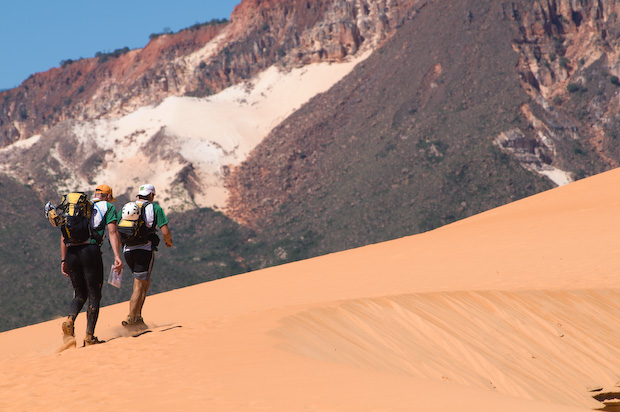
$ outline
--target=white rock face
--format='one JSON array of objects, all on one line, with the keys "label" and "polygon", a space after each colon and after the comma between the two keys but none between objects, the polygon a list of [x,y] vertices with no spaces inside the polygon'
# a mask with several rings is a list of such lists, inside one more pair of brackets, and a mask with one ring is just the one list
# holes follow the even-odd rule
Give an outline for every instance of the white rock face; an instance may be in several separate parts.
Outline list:
[{"label": "white rock face", "polygon": [[[159,203],[171,210],[183,210],[199,207],[224,208],[227,196],[223,179],[230,168],[240,164],[274,127],[318,93],[324,92],[351,71],[356,64],[369,55],[365,54],[341,63],[315,63],[285,73],[272,66],[250,82],[231,87],[218,94],[205,98],[170,96],[157,106],[146,106],[117,119],[103,119],[74,123],[69,134],[76,136],[76,144],[82,148],[85,158],[96,152],[106,152],[102,163],[89,166],[96,168],[90,176],[82,176],[76,171],[64,170],[74,177],[61,189],[91,191],[94,183],[104,182],[112,186],[116,193],[134,197],[138,186],[147,182],[156,185]],[[62,155],[52,153],[60,163],[67,163]]]}]

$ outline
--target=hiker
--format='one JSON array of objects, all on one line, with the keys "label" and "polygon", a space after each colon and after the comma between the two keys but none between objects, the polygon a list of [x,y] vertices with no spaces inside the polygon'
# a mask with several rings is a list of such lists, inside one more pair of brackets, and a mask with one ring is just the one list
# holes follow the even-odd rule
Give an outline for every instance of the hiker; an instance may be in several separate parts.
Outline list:
[{"label": "hiker", "polygon": [[86,335],[84,341],[84,346],[102,343],[94,334],[95,328],[99,313],[104,275],[101,247],[106,227],[114,255],[114,268],[121,271],[123,265],[120,254],[121,244],[117,229],[117,215],[115,207],[109,202],[115,201],[111,186],[103,184],[96,187],[92,202],[92,210],[90,214],[90,228],[91,234],[89,239],[75,243],[68,239],[69,235],[66,230],[61,233],[61,272],[71,280],[74,290],[74,297],[70,304],[69,316],[62,324],[63,337],[66,347],[75,346],[74,322],[88,298]]},{"label": "hiker", "polygon": [[124,245],[123,251],[126,263],[131,270],[134,277],[133,291],[130,300],[129,314],[125,320],[121,322],[123,326],[130,329],[146,329],[147,327],[142,317],[142,311],[146,296],[151,284],[151,276],[154,260],[154,253],[159,243],[159,238],[156,233],[157,227],[161,230],[165,244],[169,249],[173,245],[170,231],[168,227],[168,220],[162,208],[153,201],[156,194],[155,187],[150,184],[143,184],[139,189],[136,202],[130,202],[123,207],[121,225],[125,219],[137,220],[142,218],[147,229],[146,237],[140,240],[128,241],[123,232],[121,237]]}]

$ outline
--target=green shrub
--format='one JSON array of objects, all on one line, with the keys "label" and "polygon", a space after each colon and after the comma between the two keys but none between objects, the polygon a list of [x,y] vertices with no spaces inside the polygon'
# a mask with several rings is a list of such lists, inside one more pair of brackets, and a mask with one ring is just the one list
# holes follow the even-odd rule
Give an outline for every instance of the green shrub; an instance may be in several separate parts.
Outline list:
[{"label": "green shrub", "polygon": [[104,63],[109,60],[109,56],[108,54],[104,54],[100,52],[96,52],[95,56],[98,60],[98,63]]},{"label": "green shrub", "polygon": [[165,27],[161,33],[152,33],[149,37],[150,40],[162,36],[162,35],[173,34],[172,30],[168,27]]},{"label": "green shrub", "polygon": [[226,23],[229,21],[225,18],[219,19],[215,18],[207,22],[202,23],[198,23],[198,22],[191,26],[187,28],[179,30],[179,32],[186,30],[189,30],[194,31],[199,29],[202,27],[212,25],[216,25]]},{"label": "green shrub", "polygon": [[205,26],[223,24],[229,21],[225,18],[219,19],[215,18],[207,22],[202,23],[198,23],[198,22],[193,25],[175,32],[174,32],[168,27],[164,28],[162,32],[158,33],[153,33],[149,35],[149,40],[152,40],[166,34],[172,34],[179,33],[186,30],[194,31],[199,29]]},{"label": "green shrub", "polygon": [[105,53],[103,52],[97,52],[94,57],[98,58],[98,63],[104,63],[110,59],[111,58],[117,58],[122,55],[127,53],[131,50],[127,47],[123,47],[125,48],[120,48],[115,50],[112,52]]},{"label": "green shrub", "polygon": [[580,169],[576,171],[574,175],[575,180],[580,180],[588,176],[586,171],[582,169]]}]

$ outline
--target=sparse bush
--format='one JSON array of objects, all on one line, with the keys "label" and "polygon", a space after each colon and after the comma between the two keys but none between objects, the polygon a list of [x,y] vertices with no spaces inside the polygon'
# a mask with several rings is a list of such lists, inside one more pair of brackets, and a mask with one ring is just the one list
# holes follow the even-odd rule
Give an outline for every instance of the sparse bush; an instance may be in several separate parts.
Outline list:
[{"label": "sparse bush", "polygon": [[215,18],[207,22],[202,23],[198,23],[198,22],[188,28],[179,30],[179,32],[186,30],[192,30],[192,31],[200,29],[202,27],[212,25],[216,25],[226,23],[229,21],[225,18],[219,19]]},{"label": "sparse bush", "polygon": [[118,57],[121,55],[128,53],[131,50],[127,47],[125,47],[121,49],[117,49],[112,53],[114,57]]},{"label": "sparse bush", "polygon": [[616,121],[610,122],[605,128],[606,133],[614,140],[618,139],[620,135],[620,122]]},{"label": "sparse bush", "polygon": [[588,176],[585,170],[581,169],[578,169],[574,174],[575,181],[576,180],[580,180]]},{"label": "sparse bush", "polygon": [[615,76],[611,76],[610,79],[611,84],[615,85],[616,86],[620,86],[620,80],[617,76],[613,75]]},{"label": "sparse bush", "polygon": [[[193,25],[175,32],[179,33],[186,30],[194,31],[199,29],[205,26],[223,24],[229,21],[225,18],[219,19],[215,18],[207,22],[202,23],[198,23],[198,22]],[[149,35],[149,40],[152,40],[166,34],[176,34],[169,27],[165,27],[162,32],[158,33],[153,33]]]},{"label": "sparse bush", "polygon": [[173,33],[171,29],[169,27],[165,27],[161,33],[152,33],[149,37],[150,40],[154,39],[163,35],[171,34]]},{"label": "sparse bush", "polygon": [[105,63],[108,59],[109,61],[109,55],[101,53],[102,52],[97,52],[94,56],[98,58],[98,63]]},{"label": "sparse bush", "polygon": [[571,93],[574,93],[579,91],[582,89],[581,85],[580,85],[576,83],[569,83],[567,86],[567,91]]},{"label": "sparse bush", "polygon": [[585,154],[585,152],[581,145],[578,145],[573,148],[574,155],[575,154],[580,156]]},{"label": "sparse bush", "polygon": [[131,50],[127,47],[123,47],[125,48],[120,48],[115,50],[112,52],[105,53],[103,52],[97,52],[94,56],[98,58],[98,63],[104,63],[110,59],[111,58],[117,58],[122,55],[127,53]]}]

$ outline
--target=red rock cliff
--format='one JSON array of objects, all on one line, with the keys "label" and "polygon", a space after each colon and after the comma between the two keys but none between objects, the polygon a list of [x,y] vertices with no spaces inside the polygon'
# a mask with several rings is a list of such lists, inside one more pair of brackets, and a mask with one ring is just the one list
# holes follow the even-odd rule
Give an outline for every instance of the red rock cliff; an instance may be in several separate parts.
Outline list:
[{"label": "red rock cliff", "polygon": [[228,23],[202,26],[154,38],[144,48],[65,63],[60,67],[32,75],[17,88],[0,93],[0,147],[44,131],[61,121],[69,119],[81,120],[122,115],[133,111],[141,106],[155,104],[171,95],[203,96],[215,93],[231,85],[250,78],[260,71],[278,62],[285,66],[321,61],[337,61],[358,52],[364,44],[372,46],[388,36],[405,18],[410,7],[420,0],[314,0],[245,0],[235,8]]}]

